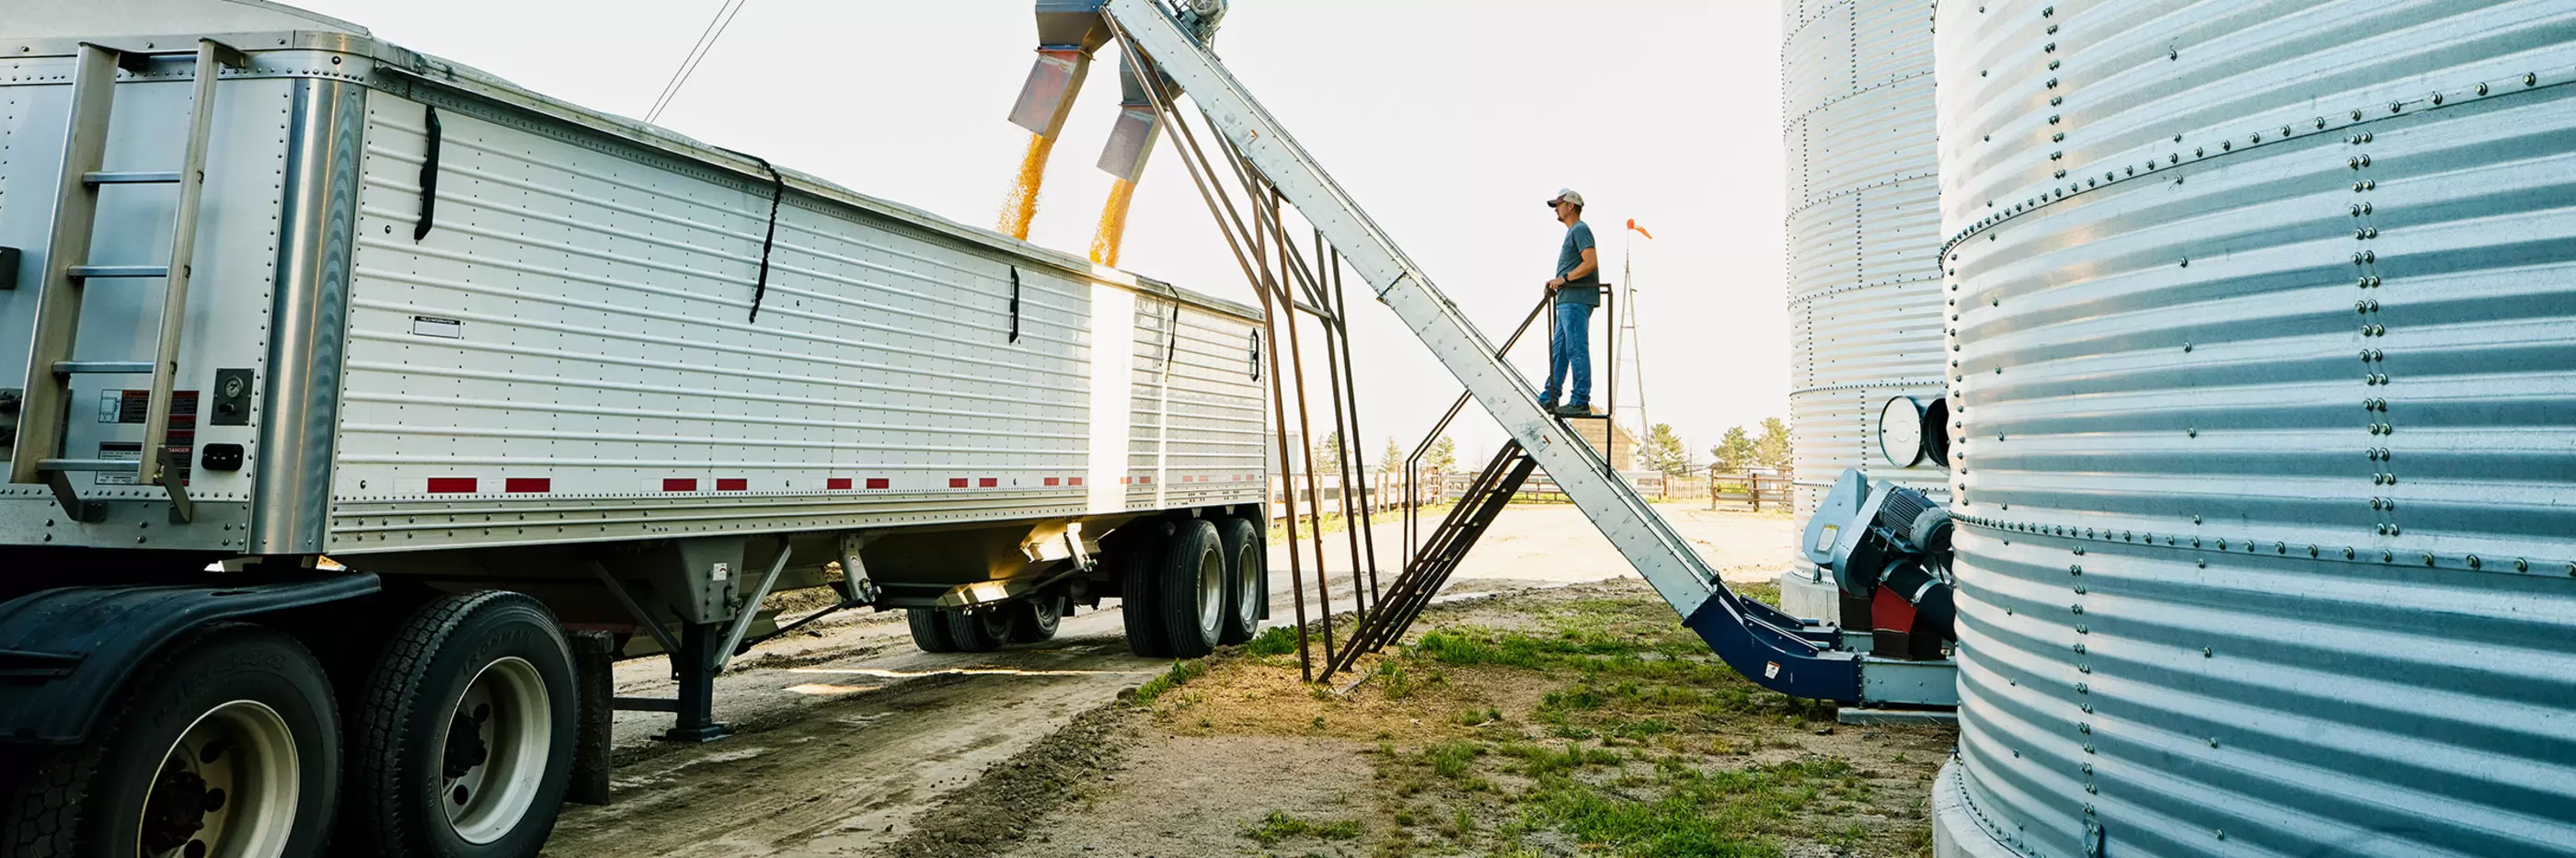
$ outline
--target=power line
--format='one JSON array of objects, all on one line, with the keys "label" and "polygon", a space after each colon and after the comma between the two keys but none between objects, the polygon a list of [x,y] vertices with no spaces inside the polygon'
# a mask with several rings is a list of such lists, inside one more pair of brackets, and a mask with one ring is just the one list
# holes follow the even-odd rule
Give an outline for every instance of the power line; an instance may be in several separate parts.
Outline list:
[{"label": "power line", "polygon": [[715,44],[721,37],[747,0],[720,0],[719,8],[654,102],[644,118],[647,123],[654,122],[671,103]]}]

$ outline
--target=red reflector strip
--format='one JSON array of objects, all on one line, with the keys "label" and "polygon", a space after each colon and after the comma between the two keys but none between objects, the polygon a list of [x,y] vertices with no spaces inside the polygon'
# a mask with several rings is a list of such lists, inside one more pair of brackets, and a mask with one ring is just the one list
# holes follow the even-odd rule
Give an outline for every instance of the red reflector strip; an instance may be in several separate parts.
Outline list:
[{"label": "red reflector strip", "polygon": [[950,488],[965,488],[969,485],[967,478],[951,478],[948,483]]},{"label": "red reflector strip", "polygon": [[853,488],[853,480],[849,478],[829,478],[827,481],[827,490],[847,490]]},{"label": "red reflector strip", "polygon": [[745,491],[748,487],[748,479],[736,478],[721,478],[716,481],[716,491]]},{"label": "red reflector strip", "polygon": [[1044,479],[1044,486],[1053,487],[1060,485],[1060,478],[1054,477],[1049,477]]},{"label": "red reflector strip", "polygon": [[662,483],[662,490],[669,492],[692,492],[697,491],[697,479],[686,479],[666,478]]},{"label": "red reflector strip", "polygon": [[978,487],[984,487],[986,488],[997,487],[997,478],[980,478],[978,481]]},{"label": "red reflector strip", "polygon": [[505,491],[509,493],[543,493],[550,492],[550,478],[507,478],[505,482]]},{"label": "red reflector strip", "polygon": [[1144,484],[1152,484],[1153,480],[1151,476],[1139,477],[1137,482]]},{"label": "red reflector strip", "polygon": [[866,480],[865,488],[870,489],[886,489],[890,488],[890,480],[887,478],[870,478]]},{"label": "red reflector strip", "polygon": [[1074,477],[1070,479],[1070,485],[1075,486],[1082,486],[1084,483],[1084,477]]},{"label": "red reflector strip", "polygon": [[478,478],[462,478],[448,477],[446,478],[429,478],[426,482],[426,492],[431,493],[477,493]]}]

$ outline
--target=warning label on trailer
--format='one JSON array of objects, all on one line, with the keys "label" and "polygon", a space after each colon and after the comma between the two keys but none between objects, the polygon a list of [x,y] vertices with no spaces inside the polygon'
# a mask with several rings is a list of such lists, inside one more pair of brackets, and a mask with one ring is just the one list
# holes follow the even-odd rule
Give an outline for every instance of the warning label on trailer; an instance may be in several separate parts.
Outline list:
[{"label": "warning label on trailer", "polygon": [[[140,424],[147,423],[150,390],[108,390],[102,392],[97,422]],[[175,390],[172,397],[171,423],[172,429],[186,428],[193,429],[199,402],[199,390]]]},{"label": "warning label on trailer", "polygon": [[[173,432],[173,443],[171,447],[170,474],[182,485],[186,485],[190,476],[192,453],[190,446],[179,443],[178,432]],[[101,442],[98,449],[98,459],[110,461],[136,461],[140,458],[141,442]],[[136,485],[137,474],[129,472],[100,472],[95,475],[94,484],[99,485]]]},{"label": "warning label on trailer", "polygon": [[[199,390],[173,390],[166,440],[171,464],[171,476],[183,485],[187,484],[192,460],[200,397]],[[148,420],[150,390],[110,390],[103,392],[99,408],[99,423],[144,424]],[[141,457],[141,441],[101,441],[97,458],[110,461],[137,461]],[[100,472],[94,475],[95,485],[133,485],[137,483],[137,474],[130,472]]]}]

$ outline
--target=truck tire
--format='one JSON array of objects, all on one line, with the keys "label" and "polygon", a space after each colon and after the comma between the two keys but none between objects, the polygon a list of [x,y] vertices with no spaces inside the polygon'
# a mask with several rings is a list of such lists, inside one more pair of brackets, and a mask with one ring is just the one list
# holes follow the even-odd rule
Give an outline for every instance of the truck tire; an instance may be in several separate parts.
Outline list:
[{"label": "truck tire", "polygon": [[949,630],[949,624],[944,612],[933,608],[905,608],[907,624],[916,647],[925,653],[948,653],[957,651],[958,647]]},{"label": "truck tire", "polygon": [[310,858],[324,854],[339,783],[340,737],[330,684],[315,657],[292,637],[263,627],[222,622],[175,639],[130,676],[86,744],[46,752],[24,776],[8,808],[0,854],[12,858],[125,858],[138,855],[235,855],[262,858]]},{"label": "truck tire", "polygon": [[1069,604],[1064,595],[1042,594],[1010,605],[1005,608],[1009,621],[1008,640],[1013,643],[1036,643],[1048,640],[1055,636]]},{"label": "truck tire", "polygon": [[1266,552],[1262,531],[1249,518],[1229,517],[1217,521],[1226,571],[1225,624],[1221,630],[1219,642],[1223,644],[1243,644],[1255,637],[1267,601]]},{"label": "truck tire", "polygon": [[940,612],[948,619],[951,636],[960,652],[978,653],[991,652],[999,649],[1008,638],[1010,631],[1010,621],[1003,609],[988,609],[979,611],[951,610]]},{"label": "truck tire", "polygon": [[364,698],[351,714],[352,750],[348,793],[335,852],[386,858],[532,858],[552,832],[569,782],[576,734],[577,701],[569,647],[554,617],[534,598],[504,590],[442,595],[416,610],[397,627],[369,674]]},{"label": "truck tire", "polygon": [[1161,614],[1156,608],[1164,563],[1164,547],[1173,528],[1170,522],[1148,521],[1128,525],[1138,532],[1122,542],[1119,558],[1121,580],[1120,599],[1125,636],[1133,655],[1150,658],[1162,658],[1171,656],[1169,640]]},{"label": "truck tire", "polygon": [[1181,524],[1167,545],[1158,602],[1170,644],[1170,657],[1195,658],[1210,654],[1219,641],[1226,621],[1226,564],[1222,549],[1222,540],[1215,525],[1207,520],[1192,520]]}]

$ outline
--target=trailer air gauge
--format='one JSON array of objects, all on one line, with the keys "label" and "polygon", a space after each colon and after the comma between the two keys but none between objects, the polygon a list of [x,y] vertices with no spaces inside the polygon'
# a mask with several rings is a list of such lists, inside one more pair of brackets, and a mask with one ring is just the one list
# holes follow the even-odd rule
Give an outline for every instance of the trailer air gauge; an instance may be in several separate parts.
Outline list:
[{"label": "trailer air gauge", "polygon": [[210,425],[249,425],[253,370],[248,368],[223,368],[217,370],[214,407],[209,421]]},{"label": "trailer air gauge", "polygon": [[1899,396],[1890,399],[1883,405],[1879,420],[1878,437],[1881,453],[1886,462],[1898,468],[1910,468],[1922,461],[1924,454],[1924,440],[1930,432],[1924,424],[1924,407],[1910,397]]}]

